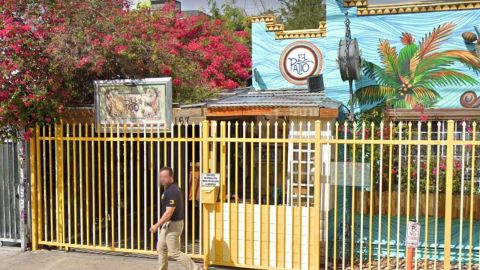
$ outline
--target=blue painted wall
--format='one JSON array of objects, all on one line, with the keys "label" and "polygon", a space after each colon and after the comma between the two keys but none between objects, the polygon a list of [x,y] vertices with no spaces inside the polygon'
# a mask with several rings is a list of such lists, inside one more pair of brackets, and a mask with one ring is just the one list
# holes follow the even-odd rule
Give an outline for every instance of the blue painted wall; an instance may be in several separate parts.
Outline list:
[{"label": "blue painted wall", "polygon": [[[474,31],[473,25],[480,26],[480,10],[450,11],[426,13],[417,13],[393,15],[357,16],[356,8],[344,8],[340,1],[332,0],[327,0],[327,38],[321,38],[301,39],[310,41],[319,47],[323,54],[324,60],[323,74],[326,87],[327,95],[342,102],[346,103],[349,99],[348,88],[348,83],[341,80],[336,61],[338,52],[338,42],[345,36],[344,19],[344,12],[348,10],[351,23],[352,37],[358,39],[362,52],[362,56],[365,60],[377,63],[380,62],[377,50],[380,39],[387,39],[399,49],[403,46],[400,41],[401,32],[410,32],[417,42],[434,28],[446,22],[453,22],[456,26],[455,30],[450,39],[444,43],[441,49],[467,49],[461,35],[464,31]],[[293,39],[275,40],[274,32],[266,32],[265,23],[253,23],[252,35],[253,67],[257,72],[253,84],[256,90],[291,88],[299,88],[284,79],[279,70],[279,59],[283,49],[291,43],[299,40]],[[480,91],[480,86],[451,87],[436,89],[443,98],[434,107],[451,108],[460,108],[460,97],[462,93],[468,90]],[[480,81],[480,77],[463,66],[458,65],[459,70],[475,75]],[[356,83],[355,88],[362,87],[361,83]]]}]

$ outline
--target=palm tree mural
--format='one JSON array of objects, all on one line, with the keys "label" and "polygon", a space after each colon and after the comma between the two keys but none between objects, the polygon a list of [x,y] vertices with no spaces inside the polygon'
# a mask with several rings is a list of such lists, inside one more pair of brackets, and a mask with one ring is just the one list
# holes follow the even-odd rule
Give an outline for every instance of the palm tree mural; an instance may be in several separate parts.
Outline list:
[{"label": "palm tree mural", "polygon": [[401,41],[404,46],[398,53],[388,40],[381,40],[378,50],[382,63],[382,67],[371,62],[364,62],[364,76],[376,82],[376,84],[360,88],[355,92],[351,101],[362,107],[375,105],[380,106],[387,106],[397,108],[412,108],[418,105],[425,107],[432,107],[441,97],[435,89],[439,87],[466,85],[479,85],[478,81],[470,75],[460,71],[453,66],[457,63],[461,63],[476,71],[480,70],[480,59],[468,50],[446,50],[440,51],[440,46],[452,33],[455,26],[451,23],[445,23],[427,34],[417,45],[411,33],[402,33]]}]

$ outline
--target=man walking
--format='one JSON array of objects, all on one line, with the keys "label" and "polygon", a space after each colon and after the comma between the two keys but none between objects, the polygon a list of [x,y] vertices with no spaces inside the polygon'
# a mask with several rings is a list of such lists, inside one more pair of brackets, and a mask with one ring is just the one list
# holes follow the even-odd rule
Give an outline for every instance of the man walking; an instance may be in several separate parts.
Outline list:
[{"label": "man walking", "polygon": [[164,192],[161,198],[161,218],[157,223],[151,226],[150,231],[152,233],[156,233],[160,229],[160,236],[157,244],[157,248],[159,255],[160,270],[168,270],[168,253],[170,253],[171,257],[181,264],[185,269],[192,270],[199,269],[190,258],[179,250],[179,239],[183,231],[184,223],[184,207],[181,193],[179,187],[174,183],[173,176],[173,170],[169,167],[163,167],[160,171],[160,175],[159,179],[160,183],[164,188]]}]

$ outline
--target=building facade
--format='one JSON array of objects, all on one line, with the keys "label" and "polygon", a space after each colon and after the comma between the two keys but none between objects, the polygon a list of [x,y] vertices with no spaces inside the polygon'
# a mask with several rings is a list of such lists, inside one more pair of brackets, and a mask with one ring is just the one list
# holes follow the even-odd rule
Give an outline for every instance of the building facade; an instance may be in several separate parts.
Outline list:
[{"label": "building facade", "polygon": [[[327,0],[326,22],[322,22],[318,29],[294,31],[286,31],[283,25],[277,24],[274,16],[254,17],[252,28],[252,41],[254,78],[253,85],[256,90],[283,89],[287,88],[296,89],[306,86],[306,80],[295,81],[284,69],[286,64],[291,65],[291,71],[301,78],[305,78],[304,70],[299,70],[300,55],[317,60],[303,64],[305,69],[317,69],[309,75],[321,74],[325,83],[326,95],[345,104],[349,102],[350,98],[348,81],[342,81],[338,61],[340,39],[345,39],[345,12],[348,12],[352,39],[357,39],[360,49],[363,62],[369,62],[383,68],[382,53],[379,53],[379,47],[383,40],[388,41],[390,47],[398,55],[408,42],[418,44],[423,41],[427,42],[436,35],[443,35],[433,46],[425,51],[425,56],[452,51],[465,51],[465,57],[470,58],[470,63],[476,65],[477,71],[480,63],[476,53],[478,49],[477,37],[480,33],[476,32],[475,26],[480,26],[480,1],[433,1],[431,3],[384,5],[372,5],[365,1],[345,1]],[[480,87],[478,74],[472,69],[455,60],[451,66],[432,66],[447,73],[438,73],[434,75],[442,77],[448,73],[458,72],[460,77],[468,77],[468,82],[461,80],[449,80],[448,75],[443,82],[428,84],[429,89],[435,91],[436,98],[424,103],[417,102],[424,107],[423,112],[435,119],[442,119],[446,117],[453,117],[458,120],[480,117],[477,110],[480,104],[476,94]],[[412,112],[413,104],[407,104],[407,106],[389,106],[396,111],[389,110],[388,115],[403,119],[419,118],[419,113]],[[370,86],[379,85],[379,80],[372,80],[372,76],[364,75],[353,83],[354,91]],[[370,104],[356,105],[355,112],[364,111],[378,104],[379,100]],[[445,24],[448,25],[447,33],[439,33],[438,28]],[[302,53],[295,55],[284,55],[291,52],[292,47]],[[412,38],[409,42],[401,38],[405,35]],[[395,94],[389,93],[395,97],[385,97],[396,100]],[[301,47],[309,47],[314,50],[306,50]]]}]

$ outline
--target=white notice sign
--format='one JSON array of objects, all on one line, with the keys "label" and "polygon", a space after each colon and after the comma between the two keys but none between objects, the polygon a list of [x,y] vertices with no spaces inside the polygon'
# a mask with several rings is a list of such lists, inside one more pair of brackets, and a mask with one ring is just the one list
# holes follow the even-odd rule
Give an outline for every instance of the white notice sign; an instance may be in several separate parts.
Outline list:
[{"label": "white notice sign", "polygon": [[201,176],[201,186],[204,187],[219,187],[220,185],[220,174],[210,173],[202,173]]},{"label": "white notice sign", "polygon": [[407,225],[407,231],[406,242],[406,246],[412,248],[416,248],[419,246],[420,238],[420,233],[421,227],[419,223],[417,222],[409,221]]}]

